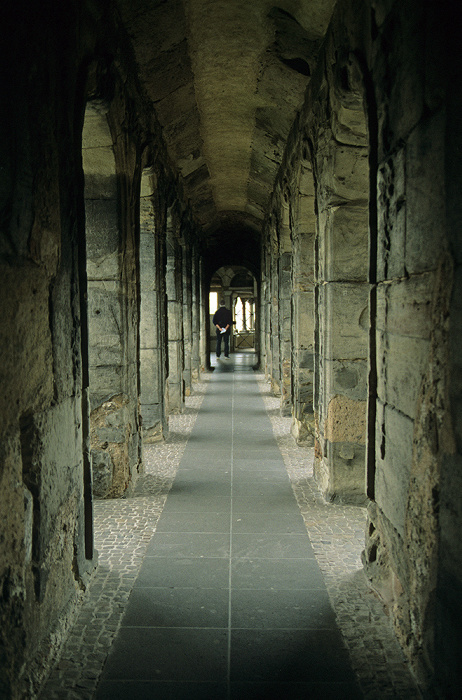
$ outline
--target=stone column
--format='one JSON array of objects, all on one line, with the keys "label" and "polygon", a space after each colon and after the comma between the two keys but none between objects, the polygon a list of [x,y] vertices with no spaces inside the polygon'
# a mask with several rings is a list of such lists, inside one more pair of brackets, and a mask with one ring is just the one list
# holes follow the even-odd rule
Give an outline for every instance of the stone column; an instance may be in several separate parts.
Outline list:
[{"label": "stone column", "polygon": [[270,333],[271,360],[270,371],[270,377],[272,389],[275,396],[281,396],[280,355],[279,318],[279,268],[276,249],[272,248],[270,280],[271,289],[270,316],[270,323],[269,327]]},{"label": "stone column", "polygon": [[292,278],[291,274],[292,262],[292,257],[291,253],[285,252],[280,257],[278,261],[279,273],[278,288],[279,286],[279,317],[280,381],[281,403],[281,415],[286,416],[291,415],[292,409],[292,295]]},{"label": "stone column", "polygon": [[292,280],[293,296],[292,305],[293,317],[292,326],[293,352],[292,356],[293,364],[293,412],[292,433],[299,444],[314,444],[314,341],[315,337],[314,254],[314,245],[316,224],[314,206],[314,186],[311,170],[303,167],[299,183],[299,193],[294,214],[294,222],[292,232]]},{"label": "stone column", "polygon": [[183,331],[184,367],[183,371],[184,391],[186,396],[191,395],[192,381],[192,346],[193,342],[192,321],[192,268],[191,249],[188,243],[182,244],[182,293],[183,309],[182,313],[183,319]]},{"label": "stone column", "polygon": [[[138,410],[137,337],[138,333],[136,267],[135,223],[131,210],[124,204],[130,197],[134,182],[127,177],[124,190],[117,187],[115,156],[107,116],[100,111],[99,104],[94,110],[90,105],[87,109],[83,134],[83,163],[85,175],[85,194],[88,294],[89,368],[91,414],[91,441],[94,494],[101,497],[121,496],[136,474],[140,459],[139,423]],[[127,174],[133,167],[128,140],[121,137],[117,151],[118,160],[125,163]]]},{"label": "stone column", "polygon": [[200,358],[200,339],[201,327],[200,304],[200,283],[199,258],[195,247],[192,248],[192,282],[191,286],[192,290],[191,302],[192,320],[192,339],[191,366],[192,380],[200,380],[200,371],[201,367]]},{"label": "stone column", "polygon": [[[319,385],[316,445],[315,475],[322,492],[331,500],[355,503],[365,503],[365,457],[366,435],[368,337],[369,310],[368,258],[367,151],[362,148],[331,143],[317,155],[319,177],[318,204],[319,211],[318,256],[316,275],[319,355]],[[349,180],[343,175],[349,173]]]},{"label": "stone column", "polygon": [[182,413],[184,402],[184,395],[183,372],[184,367],[183,346],[183,317],[182,284],[182,250],[177,238],[172,216],[170,214],[167,226],[167,248],[166,281],[168,324],[168,407],[169,413]]},{"label": "stone column", "polygon": [[145,443],[155,442],[165,436],[168,431],[168,418],[165,411],[165,388],[166,374],[165,347],[166,327],[163,297],[163,279],[164,273],[162,268],[163,244],[161,232],[156,229],[156,217],[153,207],[153,176],[150,170],[143,174],[140,207],[140,378],[141,389],[140,402],[143,425],[143,439]]},{"label": "stone column", "polygon": [[208,312],[208,297],[209,291],[205,286],[204,277],[204,264],[202,258],[199,261],[200,283],[199,285],[200,293],[200,363],[202,372],[209,367],[208,348],[208,339],[210,322]]},{"label": "stone column", "polygon": [[261,321],[261,330],[263,362],[263,367],[266,379],[270,379],[272,362],[271,347],[271,287],[270,264],[270,255],[266,244],[262,252],[263,268],[262,272],[261,295],[261,309],[260,313]]}]

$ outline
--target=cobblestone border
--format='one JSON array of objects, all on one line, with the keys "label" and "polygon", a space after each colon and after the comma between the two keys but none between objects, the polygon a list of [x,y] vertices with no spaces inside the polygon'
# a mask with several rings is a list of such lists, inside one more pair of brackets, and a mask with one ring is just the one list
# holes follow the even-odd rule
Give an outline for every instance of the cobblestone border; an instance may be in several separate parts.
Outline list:
[{"label": "cobblestone border", "polygon": [[270,386],[261,372],[256,377],[279,449],[282,455],[320,568],[322,572],[339,627],[350,654],[351,662],[366,700],[384,700],[390,698],[412,700],[422,698],[382,605],[371,590],[364,575],[360,557],[364,548],[366,521],[366,509],[362,507],[336,505],[326,502],[322,497],[313,478],[314,449],[298,447],[290,433],[291,417],[280,417],[280,400],[272,395]]}]

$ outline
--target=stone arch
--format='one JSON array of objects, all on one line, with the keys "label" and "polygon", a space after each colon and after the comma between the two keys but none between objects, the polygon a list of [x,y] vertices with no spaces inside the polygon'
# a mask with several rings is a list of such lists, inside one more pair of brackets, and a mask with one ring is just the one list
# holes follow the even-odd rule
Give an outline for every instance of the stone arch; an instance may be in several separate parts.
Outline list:
[{"label": "stone arch", "polygon": [[[209,292],[217,294],[218,303],[222,299],[233,314],[233,320],[236,321],[236,304],[238,299],[240,304],[244,303],[252,320],[252,327],[246,328],[241,332],[234,323],[230,339],[230,351],[238,351],[244,349],[253,349],[257,352],[256,343],[256,329],[259,310],[258,303],[258,287],[256,278],[253,271],[242,265],[225,265],[220,267],[212,274],[209,286]],[[209,307],[209,343],[212,350],[215,342],[215,328],[212,323],[213,309]]]}]

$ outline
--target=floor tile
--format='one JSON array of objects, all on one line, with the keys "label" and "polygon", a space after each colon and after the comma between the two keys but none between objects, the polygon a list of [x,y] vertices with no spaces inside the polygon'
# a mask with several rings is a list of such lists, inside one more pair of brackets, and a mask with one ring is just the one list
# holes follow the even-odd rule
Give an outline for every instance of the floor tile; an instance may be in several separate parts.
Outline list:
[{"label": "floor tile", "polygon": [[232,588],[267,589],[299,589],[320,588],[324,590],[324,581],[315,560],[285,559],[237,559],[232,562]]},{"label": "floor tile", "polygon": [[178,499],[195,500],[200,500],[205,499],[207,503],[211,503],[216,498],[230,498],[231,494],[231,485],[230,481],[214,481],[211,479],[208,481],[204,480],[198,481],[183,481],[181,479],[175,480],[169,494],[169,498],[174,500]]},{"label": "floor tile", "polygon": [[233,533],[282,533],[286,532],[306,535],[306,528],[302,518],[299,512],[278,513],[272,517],[268,517],[266,513],[244,512],[236,512],[235,508],[233,511],[232,522]]},{"label": "floor tile", "polygon": [[290,484],[287,473],[282,471],[278,466],[272,469],[262,467],[258,469],[255,468],[247,462],[244,466],[236,466],[236,462],[234,462],[233,469],[233,478],[234,484],[252,482],[265,484],[268,483],[275,483]]},{"label": "floor tile", "polygon": [[215,469],[206,468],[202,469],[198,468],[183,468],[179,469],[175,478],[174,485],[176,486],[185,484],[186,485],[199,483],[222,483],[231,484],[231,471],[230,467],[223,469],[218,469],[215,464]]},{"label": "floor tile", "polygon": [[294,629],[334,629],[336,624],[334,614],[326,591],[321,589],[305,590],[246,590],[232,589],[232,609],[231,624],[233,628],[258,629],[287,628]]},{"label": "floor tile", "polygon": [[328,630],[292,630],[233,630],[231,640],[231,681],[245,681],[308,682],[321,681],[354,682],[348,655],[341,642],[339,633]]},{"label": "floor tile", "polygon": [[213,557],[228,558],[230,553],[230,537],[229,533],[215,533],[163,532],[156,532],[149,545],[146,552],[146,557],[165,557],[169,556],[178,558],[181,557]]},{"label": "floor tile", "polygon": [[242,482],[236,479],[233,484],[232,494],[234,503],[239,499],[244,498],[244,499],[253,498],[266,499],[270,502],[288,501],[294,510],[296,506],[294,493],[288,481],[281,482],[279,481],[272,481],[267,483],[254,481],[248,482]]},{"label": "floor tile", "polygon": [[229,599],[229,593],[228,589],[178,588],[139,588],[132,591],[123,620],[123,626],[130,627],[207,627],[224,628],[228,626]]},{"label": "floor tile", "polygon": [[175,498],[168,498],[162,514],[192,512],[199,513],[209,512],[212,508],[216,512],[226,512],[230,513],[231,509],[231,502],[230,498],[214,498],[212,502],[208,497],[192,498],[186,494],[181,495],[177,494]]},{"label": "floor tile", "polygon": [[229,513],[204,512],[200,513],[180,512],[182,513],[171,513],[167,516],[161,516],[156,528],[156,533],[167,532],[184,532],[199,533],[203,532],[220,533],[229,533],[230,523],[230,517]]},{"label": "floor tile", "polygon": [[267,513],[269,518],[274,517],[278,517],[280,513],[294,513],[295,502],[292,494],[284,493],[280,495],[275,494],[273,497],[268,497],[256,495],[250,497],[243,495],[233,496],[233,507],[234,511],[239,512]]},{"label": "floor tile", "polygon": [[226,676],[228,634],[226,630],[212,629],[166,628],[121,628],[103,673],[103,679],[195,681],[222,681]]},{"label": "floor tile", "polygon": [[200,588],[229,588],[229,564],[226,559],[216,558],[171,558],[149,557],[144,560],[134,587],[159,587]]},{"label": "floor tile", "polygon": [[292,559],[297,558],[303,559],[314,558],[314,552],[306,534],[296,534],[292,533],[282,534],[251,533],[241,534],[237,534],[233,533],[231,554],[233,558],[277,558],[284,559],[288,558]]}]

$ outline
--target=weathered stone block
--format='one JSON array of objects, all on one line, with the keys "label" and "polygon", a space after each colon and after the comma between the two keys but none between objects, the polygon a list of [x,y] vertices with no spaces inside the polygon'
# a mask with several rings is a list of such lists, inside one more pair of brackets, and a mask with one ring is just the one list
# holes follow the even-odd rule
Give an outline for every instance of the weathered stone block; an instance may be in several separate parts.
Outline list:
[{"label": "weathered stone block", "polygon": [[368,365],[366,360],[344,361],[330,361],[326,360],[324,364],[326,378],[328,379],[328,389],[329,395],[335,395],[337,394],[346,396],[350,399],[357,401],[366,401],[367,397]]},{"label": "weathered stone block", "polygon": [[102,336],[106,335],[115,336],[121,336],[122,312],[118,284],[109,282],[100,282],[91,281],[88,287],[88,315],[90,327],[90,344],[100,344],[107,341],[101,341]]},{"label": "weathered stone block", "polygon": [[353,109],[342,105],[339,101],[335,101],[333,106],[331,123],[333,135],[336,141],[345,145],[358,146],[367,146],[367,129],[364,110],[361,105],[361,109]]},{"label": "weathered stone block", "polygon": [[331,443],[328,439],[325,445],[327,452],[325,459],[329,473],[328,485],[324,492],[324,496],[330,501],[338,503],[345,503],[359,505],[365,505],[367,501],[366,490],[365,445],[345,442]]},{"label": "weathered stone block", "polygon": [[[314,418],[312,414],[307,414],[300,417],[294,416],[291,425],[291,433],[298,445],[306,447],[314,445],[314,437],[315,433]],[[306,463],[310,463],[308,459]]]},{"label": "weathered stone block", "polygon": [[113,145],[112,138],[107,119],[108,105],[96,100],[92,100],[87,103],[83,128],[82,135],[84,158],[84,164],[87,157],[91,158],[91,154],[87,151],[102,148],[112,149]]},{"label": "weathered stone block", "polygon": [[[376,98],[379,105],[383,105],[379,121],[379,159],[384,152],[394,151],[400,143],[405,142],[421,117],[424,104],[424,76],[426,72],[421,69],[425,64],[424,48],[427,44],[422,39],[422,33],[416,29],[421,27],[421,3],[408,3],[405,12],[394,12],[393,20],[384,25],[376,50],[375,65],[376,89]],[[381,7],[379,3],[374,3],[379,15],[388,14],[388,7]]]},{"label": "weathered stone block", "polygon": [[141,298],[140,325],[140,346],[142,349],[157,348],[159,344],[159,335],[158,302],[158,297],[156,292],[150,292],[145,290]]},{"label": "weathered stone block", "polygon": [[444,157],[445,149],[445,115],[440,112],[430,119],[422,122],[420,126],[411,133],[406,148],[406,244],[405,261],[407,272],[411,274],[434,269],[446,244],[445,187]]},{"label": "weathered stone block", "polygon": [[106,255],[102,255],[99,257],[92,260],[87,259],[87,275],[90,282],[94,280],[118,280],[120,273],[120,259],[118,251]]},{"label": "weathered stone block", "polygon": [[324,243],[322,247],[324,255],[321,261],[321,274],[326,281],[367,281],[369,261],[368,256],[368,210],[366,205],[357,205],[345,205],[331,208],[327,213],[324,235]]},{"label": "weathered stone block", "polygon": [[121,422],[120,426],[103,426],[95,428],[94,432],[96,440],[100,443],[123,443],[126,439],[126,429],[125,422]]},{"label": "weathered stone block", "polygon": [[377,333],[377,392],[379,397],[383,402],[393,406],[411,418],[416,418],[417,404],[422,381],[422,376],[428,363],[429,351],[429,340],[392,334]]},{"label": "weathered stone block", "polygon": [[161,385],[161,375],[159,363],[159,354],[157,350],[145,350],[141,349],[141,360],[143,364],[143,371],[141,379],[141,399],[142,403],[147,404],[158,401],[163,392],[163,388]]},{"label": "weathered stone block", "polygon": [[120,232],[119,234],[117,204],[116,200],[105,200],[97,199],[95,200],[86,200],[85,204],[86,218],[87,260],[96,263],[101,259],[118,253]]},{"label": "weathered stone block", "polygon": [[379,281],[396,278],[403,278],[405,274],[406,213],[406,196],[405,151],[401,149],[379,166],[377,178],[378,202],[378,226],[377,277]]},{"label": "weathered stone block", "polygon": [[431,327],[431,299],[434,282],[434,273],[429,273],[402,280],[396,281],[391,284],[382,284],[377,287],[377,329],[385,332],[419,338],[429,339]]},{"label": "weathered stone block", "polygon": [[326,359],[366,359],[368,352],[368,318],[369,288],[368,284],[351,283],[351,284],[337,282],[328,284],[320,288],[321,328],[321,352]]},{"label": "weathered stone block", "polygon": [[178,301],[169,301],[168,302],[168,337],[169,341],[174,341],[179,342],[182,338],[182,323],[181,325],[182,317],[182,308]]},{"label": "weathered stone block", "polygon": [[152,424],[145,427],[143,425],[143,444],[153,444],[159,442],[165,438],[164,430],[162,421],[158,419],[158,421]]},{"label": "weathered stone block", "polygon": [[414,427],[414,422],[409,418],[390,406],[385,406],[378,400],[377,405],[376,432],[376,461],[375,494],[376,502],[401,536],[404,536],[406,507],[408,495],[412,460],[412,450]]},{"label": "weathered stone block", "polygon": [[305,369],[310,370],[314,370],[314,354],[311,349],[300,348],[297,353],[297,362],[299,370]]},{"label": "weathered stone block", "polygon": [[331,206],[336,204],[340,198],[348,201],[355,200],[368,200],[369,175],[368,152],[366,148],[336,144],[333,140],[329,145],[327,153],[322,153],[321,165],[322,171],[323,206]]},{"label": "weathered stone block", "polygon": [[101,344],[97,346],[91,346],[89,349],[89,364],[91,372],[98,372],[102,366],[117,366],[120,362],[121,355],[120,338],[119,336],[115,337],[106,335],[98,339]]},{"label": "weathered stone block", "polygon": [[332,443],[351,443],[364,445],[366,438],[366,420],[367,402],[354,400],[348,397],[340,395],[336,395],[329,402],[327,416],[324,425],[324,438]]},{"label": "weathered stone block", "polygon": [[91,451],[93,478],[93,493],[96,498],[105,498],[109,491],[112,483],[113,471],[112,461],[109,453],[102,450],[95,449]]},{"label": "weathered stone block", "polygon": [[122,389],[125,372],[125,367],[120,365],[98,367],[90,370],[90,398],[92,410],[108,400],[115,394],[119,394]]}]

